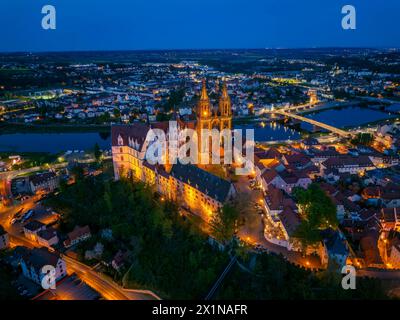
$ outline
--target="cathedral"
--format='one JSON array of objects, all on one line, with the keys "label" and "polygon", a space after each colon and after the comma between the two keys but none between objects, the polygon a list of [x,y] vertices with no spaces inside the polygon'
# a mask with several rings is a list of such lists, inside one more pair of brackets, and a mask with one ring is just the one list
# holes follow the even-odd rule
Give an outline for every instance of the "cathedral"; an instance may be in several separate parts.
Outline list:
[{"label": "cathedral", "polygon": [[[203,80],[199,100],[195,109],[196,120],[192,121],[184,121],[177,117],[176,119],[178,126],[178,130],[182,130],[186,128],[192,129],[196,131],[198,139],[199,155],[200,155],[202,143],[201,139],[202,137],[201,130],[211,130],[216,129],[220,132],[225,129],[232,129],[232,107],[230,98],[228,94],[226,83],[223,84],[217,107],[213,106],[208,95],[205,80]],[[161,124],[153,124],[156,126]],[[221,141],[221,145],[223,145],[223,141]],[[211,152],[211,144],[209,149]],[[218,91],[217,87],[215,91]]]},{"label": "cathedral", "polygon": [[[214,175],[192,164],[183,165],[179,163],[163,165],[151,165],[146,159],[146,152],[150,143],[146,140],[148,132],[152,129],[162,129],[168,137],[169,122],[159,122],[147,124],[137,122],[127,125],[112,125],[112,150],[115,180],[124,177],[130,177],[154,186],[156,192],[171,200],[176,201],[182,206],[193,212],[197,212],[207,219],[211,217],[213,213],[221,209],[223,205],[235,195],[236,191],[232,183]],[[187,121],[177,118],[178,131],[189,127],[197,132],[200,146],[201,129],[214,129],[223,130],[232,128],[232,113],[231,102],[225,82],[222,88],[217,107],[212,106],[207,92],[205,80],[203,82],[199,100],[196,107],[196,120]]]},{"label": "cathedral", "polygon": [[200,99],[197,106],[196,113],[197,120],[196,127],[199,132],[202,129],[218,129],[221,131],[224,129],[232,129],[232,111],[230,98],[228,94],[227,89],[226,83],[223,84],[222,92],[219,99],[218,108],[213,108],[210,102],[207,92],[205,80],[204,79],[201,91]]}]

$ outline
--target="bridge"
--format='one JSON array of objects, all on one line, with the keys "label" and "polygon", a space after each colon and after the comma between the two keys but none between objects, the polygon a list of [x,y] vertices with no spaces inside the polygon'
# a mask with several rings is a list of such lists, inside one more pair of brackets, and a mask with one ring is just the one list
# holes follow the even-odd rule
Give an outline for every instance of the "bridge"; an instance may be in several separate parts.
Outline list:
[{"label": "bridge", "polygon": [[312,119],[308,118],[295,114],[291,113],[281,110],[277,110],[273,111],[270,111],[270,113],[282,115],[286,117],[290,117],[301,121],[306,122],[329,131],[340,136],[348,138],[352,136],[352,134],[351,133],[337,128],[321,122],[316,121]]}]

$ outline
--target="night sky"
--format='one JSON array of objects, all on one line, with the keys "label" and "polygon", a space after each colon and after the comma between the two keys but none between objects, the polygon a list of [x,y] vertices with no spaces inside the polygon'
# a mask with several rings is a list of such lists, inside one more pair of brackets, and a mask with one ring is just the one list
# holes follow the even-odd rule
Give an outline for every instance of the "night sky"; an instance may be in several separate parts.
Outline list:
[{"label": "night sky", "polygon": [[[0,0],[0,23],[1,36],[0,51],[53,51],[76,50],[124,50],[147,49],[197,49],[220,48],[288,48],[321,47],[400,47],[400,0],[204,0]],[[45,30],[41,28],[41,7],[47,4],[55,5],[57,12],[57,30]],[[355,5],[357,12],[357,30],[343,30],[341,26],[341,7],[347,4]]]}]

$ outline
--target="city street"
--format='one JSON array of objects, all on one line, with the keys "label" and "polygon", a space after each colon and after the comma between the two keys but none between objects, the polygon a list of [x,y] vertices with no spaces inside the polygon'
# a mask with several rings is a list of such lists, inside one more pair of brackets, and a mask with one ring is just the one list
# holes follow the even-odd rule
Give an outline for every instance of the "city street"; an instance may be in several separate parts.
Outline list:
[{"label": "city street", "polygon": [[[68,274],[75,274],[83,281],[103,296],[106,300],[155,300],[160,299],[153,293],[148,291],[136,290],[126,290],[121,287],[105,276],[96,272],[89,267],[82,263],[64,255],[63,258],[66,262]],[[33,197],[21,204],[4,209],[4,207],[0,212],[0,223],[10,235],[10,241],[12,246],[24,246],[29,248],[38,247],[38,244],[29,240],[23,236],[21,224],[10,225],[10,222],[13,216],[21,209],[25,212],[28,210],[33,209],[36,205],[35,203],[38,199],[37,195]]]},{"label": "city street", "polygon": [[[258,214],[251,217],[251,219],[246,219],[246,224],[239,229],[238,236],[244,241],[252,245],[258,244],[263,248],[269,252],[281,255],[290,262],[297,265],[308,269],[312,269],[316,270],[321,268],[321,263],[318,257],[314,256],[303,256],[300,252],[290,251],[283,247],[267,241],[264,235],[264,222],[261,215]],[[259,190],[252,190],[249,186],[249,180],[247,176],[240,176],[238,181],[235,185],[239,192],[245,193],[249,194],[251,203],[248,205],[253,205],[259,201],[262,196],[262,192]],[[265,210],[263,214],[266,214]]]}]

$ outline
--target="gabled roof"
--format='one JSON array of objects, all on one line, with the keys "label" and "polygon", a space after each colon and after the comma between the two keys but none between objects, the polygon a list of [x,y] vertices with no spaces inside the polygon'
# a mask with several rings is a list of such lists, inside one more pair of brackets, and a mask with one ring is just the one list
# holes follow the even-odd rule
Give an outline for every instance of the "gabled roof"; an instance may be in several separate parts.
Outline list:
[{"label": "gabled roof", "polygon": [[41,247],[43,248],[35,248],[31,250],[27,250],[23,253],[22,258],[24,262],[28,265],[33,267],[37,270],[41,270],[42,267],[46,265],[50,265],[56,267],[57,263],[60,258],[59,254],[50,252],[45,248]]},{"label": "gabled roof", "polygon": [[71,241],[79,238],[86,235],[91,235],[89,226],[85,225],[87,226],[82,227],[76,226],[73,230],[72,232],[68,233],[68,237]]},{"label": "gabled roof", "polygon": [[263,159],[280,159],[281,155],[281,153],[275,148],[272,147],[267,150],[260,149],[256,147],[254,152],[257,157],[262,160]]},{"label": "gabled roof", "polygon": [[29,179],[31,183],[35,186],[40,185],[53,179],[57,177],[55,173],[51,172],[44,172],[46,173],[42,173],[30,176]]},{"label": "gabled roof", "polygon": [[284,192],[282,190],[272,185],[268,187],[268,190],[266,195],[265,200],[268,206],[271,210],[282,210],[286,207],[291,207],[292,209],[296,209],[296,205],[294,201],[290,197],[286,196]]},{"label": "gabled roof", "polygon": [[381,198],[385,200],[389,200],[400,199],[400,187],[397,185],[390,183],[391,184],[387,184],[383,190],[381,197]]},{"label": "gabled roof", "polygon": [[287,154],[286,154],[282,157],[286,160],[287,164],[296,167],[305,166],[311,162],[310,158],[305,155],[301,153],[294,153],[289,155]]},{"label": "gabled roof", "polygon": [[309,145],[310,146],[315,145],[319,145],[319,143],[317,139],[310,137],[309,137],[305,139],[301,142],[305,145]]},{"label": "gabled roof", "polygon": [[289,206],[285,206],[279,217],[280,217],[281,222],[289,236],[292,236],[300,224],[301,222],[299,215]]},{"label": "gabled roof", "polygon": [[273,169],[271,170],[269,170],[265,171],[262,175],[262,177],[268,185],[270,183],[278,176],[278,174],[275,169],[274,171]]},{"label": "gabled roof", "polygon": [[343,156],[341,157],[337,157],[329,158],[323,162],[323,165],[328,168],[344,167],[349,166],[370,167],[374,167],[373,163],[372,162],[368,156],[361,156],[357,157],[347,156]]},{"label": "gabled roof", "polygon": [[220,202],[226,201],[232,186],[230,182],[212,174],[195,166],[191,164],[182,165],[178,162],[177,164],[174,164],[171,170],[170,175],[179,180],[197,189],[203,193]]},{"label": "gabled roof", "polygon": [[378,243],[379,233],[376,231],[372,231],[371,229],[360,241],[360,246],[362,251],[363,251],[365,259],[367,266],[374,264],[381,264],[383,263],[378,247]]},{"label": "gabled roof", "polygon": [[132,124],[126,125],[113,125],[111,129],[111,134],[112,146],[129,146],[130,139],[139,144],[140,148],[142,147],[147,135],[147,134],[150,129],[148,125],[141,123],[137,122]]},{"label": "gabled roof", "polygon": [[378,214],[378,218],[382,221],[380,222],[390,223],[394,223],[398,220],[397,216],[399,215],[399,219],[400,217],[400,208],[382,208],[380,212]]},{"label": "gabled roof", "polygon": [[40,231],[38,234],[39,237],[45,240],[49,240],[57,236],[57,231],[53,228],[50,227],[45,230]]},{"label": "gabled roof", "polygon": [[42,228],[42,227],[46,227],[44,226],[46,225],[41,222],[36,220],[32,220],[34,221],[31,221],[24,226],[24,228],[32,232],[36,231]]}]

